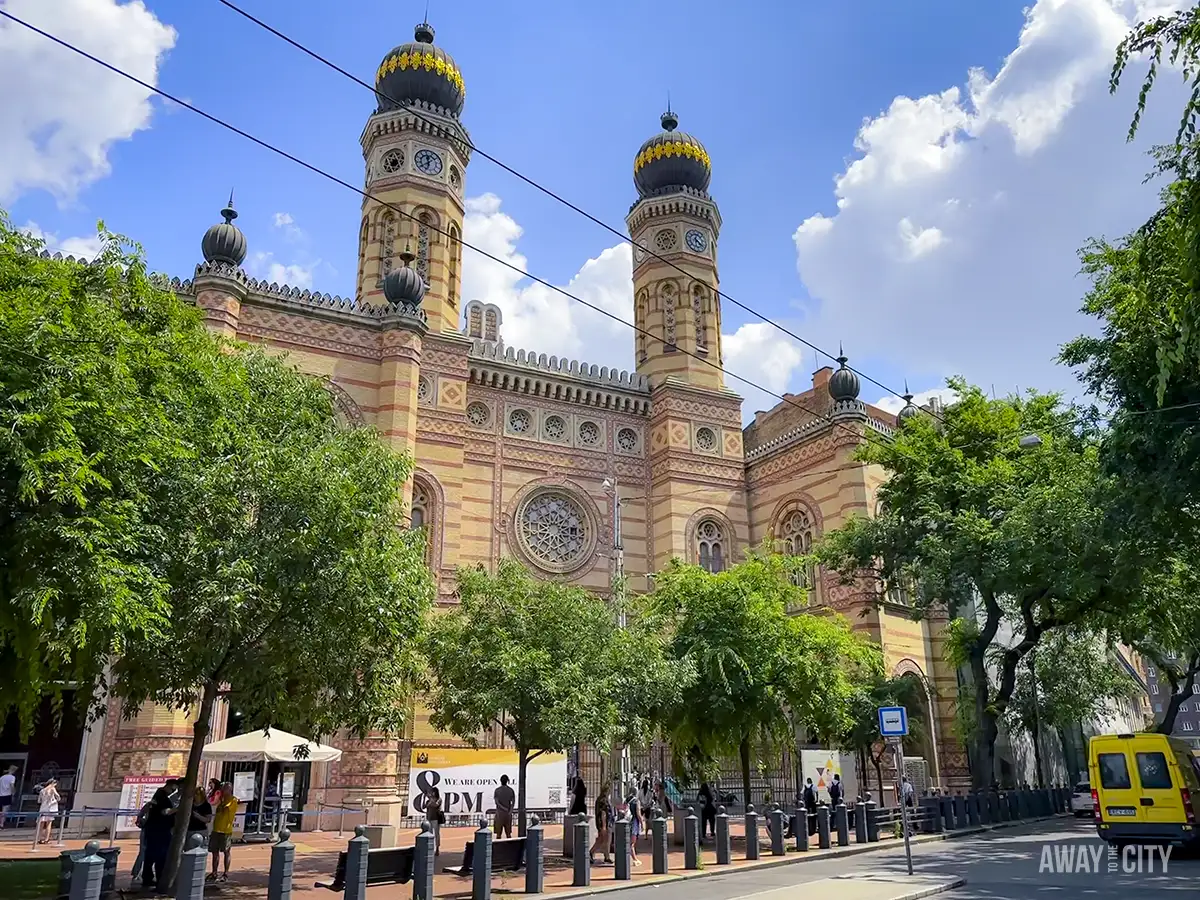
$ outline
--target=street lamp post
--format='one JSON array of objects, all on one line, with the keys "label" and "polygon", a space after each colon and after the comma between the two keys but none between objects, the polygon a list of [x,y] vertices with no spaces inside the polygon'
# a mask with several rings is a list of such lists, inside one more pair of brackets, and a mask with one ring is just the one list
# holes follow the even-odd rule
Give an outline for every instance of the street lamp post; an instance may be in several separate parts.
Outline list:
[{"label": "street lamp post", "polygon": [[[625,587],[621,512],[622,504],[615,474],[611,480],[606,478],[602,485],[606,492],[610,493],[612,500],[612,527],[613,531],[612,564],[612,580],[611,584],[612,600],[616,607],[618,628],[626,628]],[[627,746],[620,745],[619,778],[620,792],[623,797],[628,780],[629,757]],[[610,759],[616,756],[617,747],[613,746]]]}]

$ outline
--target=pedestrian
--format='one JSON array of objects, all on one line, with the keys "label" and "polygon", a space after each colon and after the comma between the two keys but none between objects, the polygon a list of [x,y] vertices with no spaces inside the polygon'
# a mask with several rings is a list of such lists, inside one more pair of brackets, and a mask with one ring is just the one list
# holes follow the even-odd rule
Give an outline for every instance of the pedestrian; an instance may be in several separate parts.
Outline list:
[{"label": "pedestrian", "polygon": [[655,804],[655,795],[651,787],[651,779],[647,777],[642,780],[640,791],[638,795],[639,807],[648,828],[651,812]]},{"label": "pedestrian", "polygon": [[212,832],[209,839],[209,851],[212,862],[212,870],[207,880],[214,881],[218,880],[218,861],[223,855],[223,872],[220,876],[221,881],[227,881],[231,862],[232,838],[239,800],[233,794],[233,787],[231,783],[221,783],[219,798],[214,810],[212,822]]},{"label": "pedestrian", "polygon": [[577,777],[574,784],[572,795],[572,802],[569,810],[569,814],[574,815],[579,815],[586,814],[587,810],[586,802],[587,798],[587,787],[582,777]]},{"label": "pedestrian", "polygon": [[500,784],[494,791],[494,802],[495,806],[494,821],[494,829],[496,837],[512,838],[513,813],[516,801],[516,796],[507,774],[501,774]]},{"label": "pedestrian", "polygon": [[655,790],[655,796],[656,804],[661,811],[664,817],[670,817],[673,812],[673,807],[664,782],[659,780]]},{"label": "pedestrian", "polygon": [[611,864],[610,847],[611,827],[613,819],[613,810],[609,795],[610,787],[605,783],[601,788],[596,800],[594,814],[597,833],[595,840],[589,850],[589,864],[594,865],[594,855],[598,849],[604,853],[604,864]]},{"label": "pedestrian", "polygon": [[708,782],[702,782],[698,792],[698,801],[701,808],[701,819],[700,840],[702,841],[711,832],[715,840],[715,826],[716,806],[713,791]]},{"label": "pedestrian", "polygon": [[54,821],[59,812],[60,795],[57,789],[57,782],[56,778],[49,778],[41,787],[38,792],[39,810],[39,816],[37,832],[39,845],[48,843],[51,837]]},{"label": "pedestrian", "polygon": [[838,803],[843,797],[843,786],[840,780],[840,775],[834,773],[833,780],[829,787],[830,803],[831,807],[836,807]]},{"label": "pedestrian", "polygon": [[157,890],[165,891],[168,887],[165,880],[165,868],[170,846],[176,808],[171,800],[178,788],[177,779],[171,778],[155,792],[150,802],[150,809],[145,821],[145,838],[146,850],[141,870],[142,888],[147,891]]},{"label": "pedestrian", "polygon": [[909,781],[906,776],[902,776],[901,787],[901,793],[903,804],[907,807],[914,807],[914,796],[915,792],[913,786]]},{"label": "pedestrian", "polygon": [[8,811],[14,804],[14,799],[16,795],[16,779],[17,765],[9,765],[4,774],[0,776],[0,829],[4,829]]},{"label": "pedestrian", "polygon": [[185,848],[190,848],[192,843],[192,835],[201,835],[203,845],[207,844],[208,829],[213,817],[213,809],[203,789],[198,786],[194,790],[192,808],[185,843]]},{"label": "pedestrian", "polygon": [[142,872],[146,857],[147,821],[152,807],[151,800],[143,804],[136,817],[135,823],[139,830],[139,848],[131,872],[131,880],[137,881]]},{"label": "pedestrian", "polygon": [[[642,865],[637,853],[637,842],[643,831],[642,808],[638,794],[631,792],[627,802],[630,819],[630,851],[632,864],[639,867]],[[648,794],[649,784],[647,779],[645,786]]]},{"label": "pedestrian", "polygon": [[435,841],[435,856],[440,855],[440,827],[446,820],[439,789],[435,786],[430,786],[426,792],[425,803],[425,816],[430,825]]},{"label": "pedestrian", "polygon": [[817,806],[818,806],[816,789],[811,778],[807,778],[803,793],[803,800],[806,816],[809,836],[815,834],[817,825],[816,822]]},{"label": "pedestrian", "polygon": [[206,797],[215,810],[215,808],[221,798],[221,781],[217,778],[211,778],[208,783],[206,793]]}]

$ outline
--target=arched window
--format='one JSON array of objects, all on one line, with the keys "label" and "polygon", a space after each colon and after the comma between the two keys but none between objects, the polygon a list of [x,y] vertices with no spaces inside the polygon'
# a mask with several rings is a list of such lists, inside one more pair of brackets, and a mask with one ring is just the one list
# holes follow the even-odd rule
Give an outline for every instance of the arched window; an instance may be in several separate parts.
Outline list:
[{"label": "arched window", "polygon": [[477,301],[472,301],[468,306],[467,312],[468,326],[468,337],[475,339],[482,339],[483,334],[482,319],[482,305]]},{"label": "arched window", "polygon": [[368,218],[364,216],[362,222],[360,233],[360,238],[358,252],[359,256],[358,279],[359,291],[363,286],[363,280],[365,272],[369,239],[369,225]]},{"label": "arched window", "polygon": [[705,323],[704,302],[705,292],[703,286],[697,285],[693,289],[692,299],[693,311],[695,322],[695,333],[697,349],[707,349],[707,337]]},{"label": "arched window", "polygon": [[458,277],[459,234],[456,226],[452,224],[448,230],[449,234],[448,259],[448,280],[447,293],[449,302],[452,308],[456,308],[457,304],[456,295],[456,288]]},{"label": "arched window", "polygon": [[718,522],[712,519],[705,519],[699,523],[696,529],[696,552],[699,566],[710,573],[718,573],[724,570],[727,557],[727,543],[722,527]]},{"label": "arched window", "polygon": [[428,213],[422,212],[419,217],[417,241],[416,267],[417,271],[425,281],[429,284],[430,242],[430,230],[431,220]]},{"label": "arched window", "polygon": [[[790,556],[805,556],[811,553],[815,534],[812,518],[806,509],[797,508],[788,513],[782,521],[778,538],[782,545],[782,552]],[[816,565],[810,563],[805,569],[795,573],[793,579],[795,584],[815,594],[819,585],[818,570]]]},{"label": "arched window", "polygon": [[647,326],[648,299],[646,291],[642,291],[638,296],[635,305],[635,325],[639,329],[636,336],[636,360],[639,365],[647,360],[647,351],[645,330]]},{"label": "arched window", "polygon": [[664,282],[661,288],[661,293],[664,315],[664,334],[665,350],[669,352],[676,349],[676,305],[675,286],[670,282]]},{"label": "arched window", "polygon": [[388,211],[383,214],[380,221],[380,281],[387,277],[393,266],[394,249],[396,234],[396,220],[392,212]]},{"label": "arched window", "polygon": [[484,313],[484,339],[490,341],[494,341],[498,340],[499,323],[497,310],[493,308],[487,308]]},{"label": "arched window", "polygon": [[[911,606],[914,585],[912,580],[901,574],[897,573],[890,579],[885,581],[883,586],[884,596],[887,601],[898,605]],[[876,503],[876,517],[884,515],[886,510],[883,500]]]},{"label": "arched window", "polygon": [[413,530],[424,529],[426,544],[426,559],[427,563],[432,560],[433,552],[433,512],[429,492],[424,484],[418,480],[413,481],[413,494],[410,513],[410,526]]}]

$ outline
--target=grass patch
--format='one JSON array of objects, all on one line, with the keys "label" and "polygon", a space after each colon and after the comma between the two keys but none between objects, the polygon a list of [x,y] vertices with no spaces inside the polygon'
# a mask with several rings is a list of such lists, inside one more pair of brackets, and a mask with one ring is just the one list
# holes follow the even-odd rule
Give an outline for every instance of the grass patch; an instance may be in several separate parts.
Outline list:
[{"label": "grass patch", "polygon": [[4,900],[47,900],[56,896],[60,863],[58,858],[50,859],[0,861],[0,897]]}]

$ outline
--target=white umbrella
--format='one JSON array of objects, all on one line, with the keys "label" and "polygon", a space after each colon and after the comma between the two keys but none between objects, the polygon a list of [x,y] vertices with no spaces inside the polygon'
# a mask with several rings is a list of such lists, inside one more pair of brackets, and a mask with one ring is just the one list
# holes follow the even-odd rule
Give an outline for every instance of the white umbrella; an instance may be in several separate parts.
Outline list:
[{"label": "white umbrella", "polygon": [[211,743],[205,746],[202,752],[202,759],[223,762],[262,762],[262,793],[260,797],[257,829],[261,829],[265,801],[267,764],[271,762],[329,762],[338,760],[343,753],[340,749],[310,741],[305,738],[276,729],[266,731],[258,730]]}]

